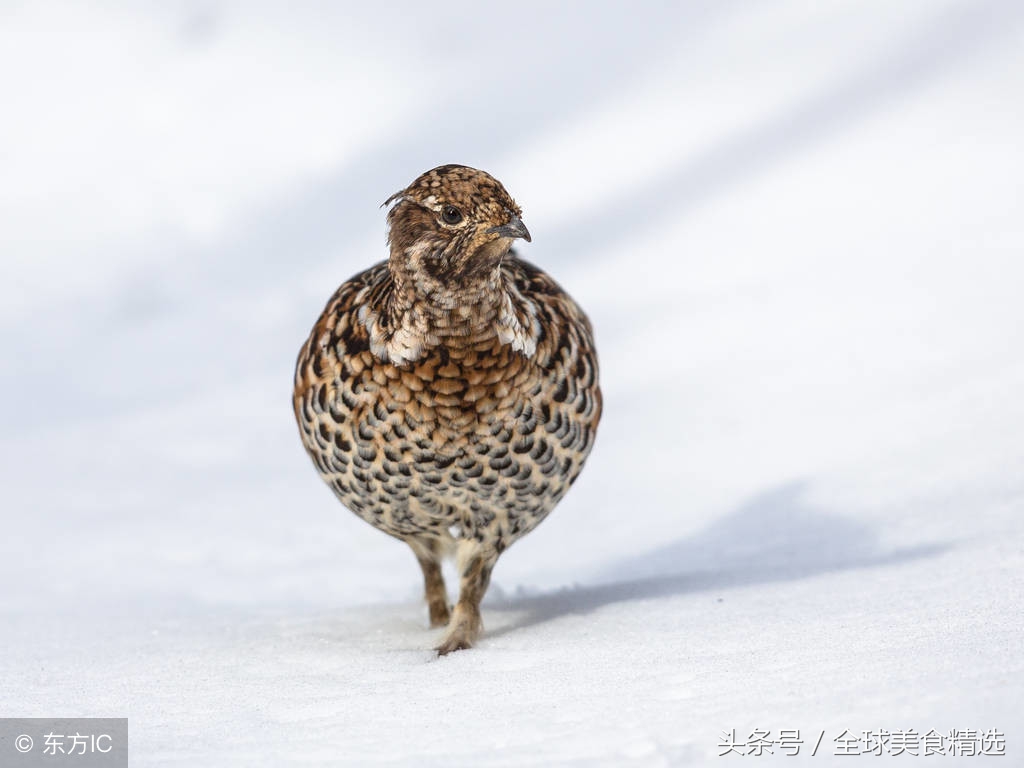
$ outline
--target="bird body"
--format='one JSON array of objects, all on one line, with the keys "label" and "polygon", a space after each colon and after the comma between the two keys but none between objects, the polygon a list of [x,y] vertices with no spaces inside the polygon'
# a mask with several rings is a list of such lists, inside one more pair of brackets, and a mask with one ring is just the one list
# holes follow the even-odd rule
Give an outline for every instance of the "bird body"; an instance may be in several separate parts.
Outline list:
[{"label": "bird body", "polygon": [[[590,452],[602,409],[596,356],[589,320],[571,298],[548,275],[509,252],[514,237],[530,238],[516,205],[498,182],[484,172],[462,166],[445,166],[429,171],[388,201],[391,257],[351,278],[332,296],[298,356],[293,402],[302,440],[318,471],[344,505],[372,525],[410,544],[423,570],[432,625],[450,625],[438,652],[470,647],[481,629],[479,606],[497,558],[510,544],[534,528],[566,493]],[[439,565],[442,557],[454,550],[459,565],[460,597],[451,613]]]}]

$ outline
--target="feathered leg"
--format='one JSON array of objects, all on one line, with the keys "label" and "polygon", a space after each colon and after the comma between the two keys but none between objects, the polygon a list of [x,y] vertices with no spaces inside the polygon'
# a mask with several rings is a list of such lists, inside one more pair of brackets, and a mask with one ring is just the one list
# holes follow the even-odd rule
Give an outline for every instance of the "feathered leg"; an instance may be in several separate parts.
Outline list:
[{"label": "feathered leg", "polygon": [[491,547],[487,547],[479,542],[463,540],[458,544],[458,562],[460,577],[460,593],[449,623],[448,631],[441,643],[436,649],[439,655],[445,655],[453,651],[471,648],[482,629],[480,604],[489,584],[491,573],[498,557],[497,552]]},{"label": "feathered leg", "polygon": [[449,623],[450,613],[447,593],[441,568],[441,560],[443,552],[443,545],[433,538],[423,538],[407,539],[417,558],[423,573],[425,588],[425,598],[428,606],[430,623],[431,628],[444,626]]}]

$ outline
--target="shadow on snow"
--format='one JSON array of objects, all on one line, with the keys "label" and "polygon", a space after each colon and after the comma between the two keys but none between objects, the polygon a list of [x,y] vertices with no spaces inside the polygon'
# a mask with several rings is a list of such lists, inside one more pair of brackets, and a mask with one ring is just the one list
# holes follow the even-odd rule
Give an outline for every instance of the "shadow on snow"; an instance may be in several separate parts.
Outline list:
[{"label": "shadow on snow", "polygon": [[831,572],[882,567],[937,555],[949,547],[945,544],[917,545],[886,550],[880,546],[877,534],[864,522],[827,513],[808,505],[803,499],[805,484],[798,481],[761,495],[701,531],[644,554],[622,560],[607,569],[609,581],[591,586],[579,586],[545,594],[514,597],[492,601],[490,608],[526,613],[511,624],[486,633],[491,638],[564,616],[590,613],[610,604],[720,590],[743,586],[800,580]]}]

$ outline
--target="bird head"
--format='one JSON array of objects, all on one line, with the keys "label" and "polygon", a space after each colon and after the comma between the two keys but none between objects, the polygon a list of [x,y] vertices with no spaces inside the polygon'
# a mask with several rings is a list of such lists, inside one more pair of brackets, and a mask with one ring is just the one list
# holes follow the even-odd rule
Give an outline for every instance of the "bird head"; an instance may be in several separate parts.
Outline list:
[{"label": "bird head", "polygon": [[422,289],[451,287],[492,276],[516,238],[531,240],[529,232],[521,220],[521,209],[500,183],[486,172],[460,165],[444,165],[423,173],[407,187],[389,198],[383,205],[392,205],[388,214],[390,257],[392,270],[412,277]]}]

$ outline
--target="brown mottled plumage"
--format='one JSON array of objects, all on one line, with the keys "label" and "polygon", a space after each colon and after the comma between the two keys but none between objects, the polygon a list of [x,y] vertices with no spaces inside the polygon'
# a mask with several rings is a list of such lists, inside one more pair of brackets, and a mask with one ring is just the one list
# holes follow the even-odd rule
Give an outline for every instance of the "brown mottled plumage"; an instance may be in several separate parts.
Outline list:
[{"label": "brown mottled plumage", "polygon": [[[390,258],[351,278],[334,293],[300,352],[295,373],[294,408],[304,445],[321,475],[344,505],[375,527],[410,544],[423,570],[431,626],[449,625],[438,653],[471,647],[481,628],[479,605],[498,557],[510,544],[534,528],[566,493],[590,452],[601,412],[597,360],[589,321],[569,295],[544,273],[509,251],[514,238],[530,239],[518,206],[499,182],[483,171],[450,164],[433,169],[388,200]],[[440,568],[441,557],[455,549],[461,584],[458,601],[451,612]]]}]

